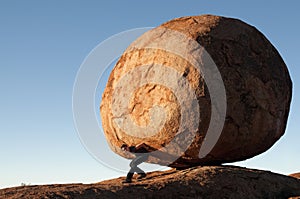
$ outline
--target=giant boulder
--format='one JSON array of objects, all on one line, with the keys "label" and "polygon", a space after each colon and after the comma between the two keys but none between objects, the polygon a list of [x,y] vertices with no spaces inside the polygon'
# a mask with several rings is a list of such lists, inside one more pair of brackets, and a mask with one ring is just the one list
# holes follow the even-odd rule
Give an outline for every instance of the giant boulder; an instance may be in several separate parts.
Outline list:
[{"label": "giant boulder", "polygon": [[169,21],[156,28],[147,32],[131,44],[120,58],[111,73],[103,95],[100,108],[103,127],[107,141],[114,152],[126,158],[133,157],[128,153],[122,152],[119,147],[124,143],[131,145],[136,145],[143,142],[149,145],[152,152],[148,162],[175,167],[189,167],[195,165],[209,165],[244,160],[257,155],[269,149],[285,132],[291,99],[292,89],[292,83],[286,65],[278,52],[265,36],[254,27],[236,19],[207,15],[184,17]]}]

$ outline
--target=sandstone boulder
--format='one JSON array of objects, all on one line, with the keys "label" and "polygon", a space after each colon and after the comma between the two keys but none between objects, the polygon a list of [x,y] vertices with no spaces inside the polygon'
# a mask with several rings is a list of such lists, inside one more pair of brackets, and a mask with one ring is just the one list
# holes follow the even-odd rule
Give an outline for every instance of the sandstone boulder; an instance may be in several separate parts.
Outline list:
[{"label": "sandstone boulder", "polygon": [[195,165],[211,165],[248,159],[267,150],[284,134],[288,117],[292,91],[292,83],[286,65],[278,52],[265,36],[254,27],[236,19],[207,15],[184,17],[172,20],[146,33],[130,45],[118,61],[111,73],[103,95],[100,108],[103,127],[107,141],[114,152],[126,158],[131,158],[130,154],[122,152],[119,148],[123,143],[130,145],[136,145],[143,142],[149,145],[153,152],[147,162],[176,167],[189,167]]}]

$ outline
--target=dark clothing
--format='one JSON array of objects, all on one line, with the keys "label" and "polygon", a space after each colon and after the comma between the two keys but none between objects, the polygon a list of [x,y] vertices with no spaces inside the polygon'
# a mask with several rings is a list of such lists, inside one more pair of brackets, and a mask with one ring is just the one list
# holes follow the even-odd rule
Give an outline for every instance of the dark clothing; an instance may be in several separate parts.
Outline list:
[{"label": "dark clothing", "polygon": [[140,164],[144,162],[148,159],[149,155],[147,150],[144,148],[143,147],[137,150],[135,146],[131,146],[130,148],[129,146],[129,151],[133,153],[137,153],[135,158],[130,162],[130,166],[131,168],[127,175],[127,180],[131,180],[135,172],[139,174],[144,174],[145,172],[137,166]]},{"label": "dark clothing", "polygon": [[126,178],[131,180],[135,172],[139,174],[141,174],[146,173],[143,170],[138,167],[138,165],[142,163],[148,159],[148,155],[146,153],[145,155],[141,155],[137,156],[130,162],[130,166],[131,168],[128,173]]},{"label": "dark clothing", "polygon": [[134,170],[139,170],[139,168],[137,166],[142,163],[146,161],[148,159],[148,155],[146,154],[144,155],[135,156],[137,157],[133,159],[130,163],[131,170],[130,171],[132,170],[134,172],[140,173],[142,172],[138,172]]},{"label": "dark clothing", "polygon": [[130,146],[129,149],[130,152],[135,153],[148,153],[147,149],[143,148],[143,147],[138,149],[137,150],[135,146]]}]

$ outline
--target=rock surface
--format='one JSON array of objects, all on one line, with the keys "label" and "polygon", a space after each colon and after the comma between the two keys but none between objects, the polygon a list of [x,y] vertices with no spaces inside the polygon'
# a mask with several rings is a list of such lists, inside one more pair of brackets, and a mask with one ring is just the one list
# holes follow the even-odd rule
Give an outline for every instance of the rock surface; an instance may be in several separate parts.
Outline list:
[{"label": "rock surface", "polygon": [[[209,15],[185,17],[172,20],[146,33],[128,47],[117,63],[110,76],[102,97],[102,102],[100,107],[102,122],[106,138],[112,150],[123,157],[130,158],[130,154],[123,153],[119,148],[123,143],[130,145],[136,145],[143,142],[165,155],[155,154],[149,158],[148,162],[175,167],[190,167],[196,165],[211,165],[248,159],[267,150],[284,134],[288,116],[292,91],[292,83],[286,65],[273,45],[255,28],[239,20]],[[221,93],[222,82],[217,76],[217,72],[213,70],[212,64],[205,54],[206,49],[219,70],[226,93],[224,101],[221,96],[210,96],[211,90],[207,83],[209,78],[214,82],[212,88],[220,89],[217,95]],[[212,103],[213,98],[221,99],[225,104],[226,116],[222,119],[222,106]],[[218,129],[212,131],[213,136],[209,135],[208,129],[221,124],[222,130],[218,135]],[[202,148],[207,145],[211,147],[206,149],[209,153],[199,157]],[[194,96],[189,94],[189,89],[193,90]]]},{"label": "rock surface", "polygon": [[102,198],[100,199],[122,198],[126,199],[135,198],[199,198],[211,199],[220,198],[254,199],[261,198],[288,198],[294,196],[300,196],[300,180],[294,178],[265,171],[242,168],[238,167],[222,166],[207,167],[195,167],[183,170],[172,169],[167,171],[149,173],[147,177],[141,181],[135,181],[131,184],[121,184],[125,177],[122,177],[93,184],[76,184],[54,185],[27,186],[4,189],[0,190],[0,198],[3,199],[38,199],[42,198],[55,199],[66,198],[79,199]]},{"label": "rock surface", "polygon": [[298,173],[291,174],[288,176],[294,177],[300,179],[300,172]]}]

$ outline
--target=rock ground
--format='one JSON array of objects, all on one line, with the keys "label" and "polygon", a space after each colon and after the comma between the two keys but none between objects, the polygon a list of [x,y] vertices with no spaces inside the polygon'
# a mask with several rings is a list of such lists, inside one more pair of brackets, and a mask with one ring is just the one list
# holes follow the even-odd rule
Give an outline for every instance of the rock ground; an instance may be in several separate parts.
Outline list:
[{"label": "rock ground", "polygon": [[144,180],[138,181],[135,178],[133,183],[129,184],[121,184],[125,177],[108,180],[93,184],[65,184],[30,186],[23,186],[4,189],[0,190],[0,199],[17,199],[21,198],[28,199],[38,199],[42,198],[49,199],[82,199],[99,198],[103,199],[120,198],[128,199],[135,198],[139,199],[158,198],[200,198],[211,199],[220,198],[241,199],[274,198],[279,199],[300,196],[300,180],[295,178],[266,171],[257,170],[231,166],[206,166],[202,167],[197,167],[181,170],[172,169],[167,171],[160,171],[148,173],[147,177]]}]

